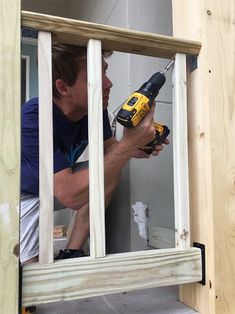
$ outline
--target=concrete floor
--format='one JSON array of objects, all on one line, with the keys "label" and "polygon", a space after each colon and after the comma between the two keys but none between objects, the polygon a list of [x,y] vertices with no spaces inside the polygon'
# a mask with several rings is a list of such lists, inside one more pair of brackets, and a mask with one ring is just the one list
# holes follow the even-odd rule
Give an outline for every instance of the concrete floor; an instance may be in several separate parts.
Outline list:
[{"label": "concrete floor", "polygon": [[125,293],[90,298],[74,301],[49,304],[37,306],[37,310],[36,314],[114,314],[112,313],[121,314],[195,314],[196,312],[177,301],[178,289],[175,285],[174,287],[164,287],[152,289],[148,289]]}]

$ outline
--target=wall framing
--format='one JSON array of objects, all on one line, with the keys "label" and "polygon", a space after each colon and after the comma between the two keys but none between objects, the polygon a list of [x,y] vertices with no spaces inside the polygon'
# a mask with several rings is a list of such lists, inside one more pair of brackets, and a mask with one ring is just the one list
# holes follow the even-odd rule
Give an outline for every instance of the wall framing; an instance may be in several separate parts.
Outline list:
[{"label": "wall framing", "polygon": [[[198,58],[198,69],[188,75],[190,84],[188,97],[190,101],[189,115],[190,119],[189,135],[190,145],[189,149],[190,165],[190,202],[193,213],[192,222],[193,228],[192,240],[206,244],[207,259],[207,283],[205,287],[196,284],[181,288],[181,299],[201,313],[233,313],[235,306],[233,287],[235,276],[234,222],[235,168],[235,119],[233,98],[235,81],[234,60],[234,3],[208,0],[195,2],[196,1],[173,1],[174,31],[177,36],[202,40],[203,47]],[[1,141],[2,153],[0,171],[4,178],[1,183],[0,225],[5,245],[0,247],[1,280],[1,309],[7,313],[17,313],[18,303],[18,261],[13,252],[18,240],[19,171],[19,151],[20,71],[20,10],[19,2],[1,0],[2,12],[7,13],[7,22],[4,14],[1,20],[4,32],[1,48],[5,64],[1,63],[2,80],[7,83],[1,93],[3,108],[1,117]],[[108,39],[103,47],[117,50],[117,36],[126,35],[125,39],[134,45],[129,52],[157,56],[171,57],[177,52],[196,54],[200,51],[200,44],[196,42],[155,35],[151,37],[147,33],[135,32],[135,37],[128,31],[109,27],[105,28],[82,21],[80,26],[83,30],[77,38],[85,44],[89,38],[107,35]],[[23,25],[35,26],[33,20],[37,20],[37,28],[44,30],[51,28],[56,39],[71,42],[76,38],[66,34],[72,23],[67,18],[63,27],[59,29],[56,18],[47,19],[44,15],[32,14],[32,21],[29,13],[23,13]],[[69,263],[76,275],[77,267],[82,267],[82,262],[76,265],[70,261],[65,263],[59,262],[52,265],[30,265],[24,268],[24,280],[33,279],[38,272],[45,276],[53,276],[57,270]],[[195,257],[194,264],[190,266],[194,271],[189,281],[199,281],[200,255],[199,250],[193,249],[178,251],[179,256],[185,255],[185,263],[191,262],[191,257]],[[85,265],[108,263],[118,262],[117,257],[108,256],[106,262],[101,259],[95,261],[83,259]],[[177,262],[177,250],[163,251],[162,258],[173,253],[173,264]],[[130,258],[139,260],[139,256],[124,255],[118,256],[125,264]],[[25,298],[25,304],[38,300],[34,295],[28,302]],[[153,253],[154,264],[157,268],[157,254]],[[140,46],[136,37],[142,36],[143,42]],[[187,11],[183,20],[181,5]],[[124,43],[120,50],[128,52]],[[90,27],[94,29],[91,34],[86,31]],[[188,281],[174,280],[175,284]],[[55,267],[54,271],[48,272],[49,267]],[[75,34],[78,29],[72,25]],[[149,280],[154,276],[149,272]],[[142,263],[147,264],[143,257]],[[218,36],[222,33],[225,38]],[[9,17],[13,20],[9,24]]]},{"label": "wall framing", "polygon": [[[51,298],[46,301],[50,302],[62,300],[71,300],[71,295],[66,293],[67,288],[78,298],[80,289],[88,285],[87,296],[98,295],[120,291],[137,289],[141,287],[149,287],[197,281],[201,280],[201,253],[198,249],[190,248],[189,242],[181,234],[185,229],[188,233],[188,214],[189,208],[186,201],[184,206],[177,206],[176,210],[179,217],[177,221],[178,242],[183,244],[176,248],[163,252],[158,251],[152,252],[153,256],[150,268],[147,266],[147,273],[140,278],[138,267],[142,264],[147,265],[151,258],[147,252],[132,252],[123,255],[105,256],[105,252],[102,238],[104,234],[103,228],[94,229],[93,221],[99,219],[98,225],[102,226],[104,211],[102,190],[99,190],[102,170],[102,162],[97,162],[97,159],[91,158],[90,166],[95,174],[90,174],[90,188],[96,191],[100,191],[98,195],[92,194],[90,209],[91,231],[92,235],[91,256],[86,262],[90,271],[83,273],[81,269],[82,261],[72,265],[72,269],[69,276],[74,279],[83,277],[84,281],[79,285],[79,278],[74,290],[70,288],[61,287],[54,276],[57,265],[53,264],[49,274],[46,271],[45,276],[51,276],[48,289],[55,288],[54,280],[59,290],[62,289],[62,294],[57,298],[53,293]],[[36,28],[40,34],[46,31],[51,32],[54,40],[70,43],[88,44],[88,91],[89,98],[88,111],[90,115],[89,120],[101,121],[99,117],[102,110],[101,102],[100,65],[99,56],[101,52],[101,36],[102,38],[102,47],[107,49],[169,58],[175,56],[177,66],[174,71],[175,83],[174,88],[178,105],[179,95],[185,95],[185,74],[186,58],[185,53],[198,53],[200,49],[200,43],[180,40],[170,37],[116,28],[108,26],[26,12],[22,13],[23,26]],[[37,304],[43,302],[43,290],[46,283],[42,280],[30,286],[29,295],[35,293],[33,298],[27,300],[27,282],[35,282],[35,270],[37,278],[41,268],[45,271],[49,265],[45,264],[32,269],[36,265],[27,265],[23,270],[23,304],[30,302]],[[97,270],[102,263],[106,264],[106,269],[99,272],[101,276],[99,282],[106,281],[109,277],[109,270],[115,263],[118,274],[124,274],[127,266],[129,270],[124,286],[123,281],[115,280],[115,284],[110,283],[104,288],[97,287],[91,273]],[[103,152],[97,144],[92,137],[92,155],[97,156],[102,161]],[[94,123],[91,130],[93,137],[101,133],[101,123]],[[182,150],[187,153],[185,141],[179,142],[178,137],[176,143],[184,143]],[[169,263],[170,266],[163,279],[164,267]],[[183,114],[186,118],[186,97],[184,97],[184,110]],[[50,249],[47,254],[46,261],[50,261]],[[152,283],[151,269],[156,275]],[[179,199],[183,196],[184,192],[179,192]],[[98,111],[97,103],[101,103]],[[136,277],[140,279],[136,285]],[[180,262],[177,262],[177,257],[180,257]],[[111,277],[115,276],[115,269]],[[174,256],[175,262],[170,258]],[[94,59],[98,60],[95,65]],[[91,110],[96,103],[95,109]],[[62,266],[66,265],[63,260]]]},{"label": "wall framing", "polygon": [[[27,305],[66,300],[71,300],[89,296],[95,296],[150,287],[155,287],[190,282],[200,281],[202,276],[201,253],[198,249],[190,248],[189,233],[189,214],[187,182],[187,152],[186,127],[187,123],[186,104],[186,55],[178,53],[175,56],[175,66],[173,72],[174,97],[173,101],[175,109],[174,120],[175,128],[180,130],[174,140],[174,145],[178,153],[175,159],[175,167],[182,170],[184,165],[185,171],[180,171],[175,175],[176,185],[180,187],[177,191],[177,201],[175,205],[176,218],[176,247],[168,250],[160,250],[136,252],[131,252],[123,254],[106,255],[105,250],[104,217],[104,193],[102,121],[102,105],[101,56],[102,42],[97,39],[88,39],[87,61],[88,75],[88,97],[89,153],[89,183],[90,195],[89,200],[91,253],[89,258],[75,260],[68,263],[64,261],[48,266],[53,261],[51,244],[42,255],[39,254],[39,264],[26,265],[23,269],[23,304]],[[44,162],[52,159],[53,152],[45,152],[45,156],[40,156],[40,165],[43,164],[41,182],[45,179],[42,190],[50,183],[50,188],[46,187],[46,192],[52,189],[53,182],[48,179],[48,172],[52,176],[50,162]],[[50,32],[38,31],[38,39],[43,38],[44,45],[48,44],[42,56],[45,74],[52,59],[49,53],[46,59],[46,50],[50,51]],[[51,222],[53,214],[48,202],[47,211],[43,213],[43,220]],[[47,115],[52,115],[48,110],[50,99],[44,99],[45,92],[41,90],[46,106]],[[42,200],[46,204],[51,198],[52,194],[44,193]],[[44,222],[40,227],[40,234],[45,234],[47,229]],[[106,45],[112,45],[118,39],[106,40]],[[75,20],[72,26],[80,30],[80,26]],[[145,33],[145,42],[152,36]],[[132,45],[126,45],[125,49],[132,50]],[[45,80],[42,74],[42,87]],[[110,27],[105,27],[107,34]],[[65,37],[71,38],[69,32]],[[47,16],[48,21],[54,18]],[[46,88],[50,90],[48,81]],[[49,238],[44,242],[52,242]],[[42,134],[46,128],[44,124]],[[180,128],[182,120],[184,125]],[[170,41],[169,37],[164,39]],[[125,30],[121,31],[125,34]]]}]

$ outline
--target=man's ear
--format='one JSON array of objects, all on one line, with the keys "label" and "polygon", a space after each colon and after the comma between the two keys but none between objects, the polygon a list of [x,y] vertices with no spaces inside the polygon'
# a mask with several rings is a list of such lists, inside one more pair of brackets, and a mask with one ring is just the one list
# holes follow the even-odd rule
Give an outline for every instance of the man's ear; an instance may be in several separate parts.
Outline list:
[{"label": "man's ear", "polygon": [[68,96],[69,94],[69,90],[68,85],[61,80],[62,79],[58,79],[55,81],[55,85],[57,90],[61,96]]}]

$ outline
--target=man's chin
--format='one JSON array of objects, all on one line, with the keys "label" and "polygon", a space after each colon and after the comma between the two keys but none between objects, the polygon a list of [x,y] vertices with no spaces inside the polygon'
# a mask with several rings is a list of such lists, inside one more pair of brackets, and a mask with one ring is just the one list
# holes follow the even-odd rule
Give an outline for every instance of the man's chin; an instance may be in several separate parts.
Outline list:
[{"label": "man's chin", "polygon": [[104,110],[108,108],[108,102],[104,101],[103,102],[103,108]]}]

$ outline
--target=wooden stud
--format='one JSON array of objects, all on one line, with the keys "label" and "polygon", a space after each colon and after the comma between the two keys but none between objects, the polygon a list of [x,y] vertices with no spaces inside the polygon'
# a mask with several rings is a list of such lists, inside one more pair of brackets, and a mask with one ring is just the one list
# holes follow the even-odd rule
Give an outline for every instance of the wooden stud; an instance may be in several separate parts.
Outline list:
[{"label": "wooden stud", "polygon": [[1,153],[0,164],[0,257],[0,312],[12,314],[18,313],[19,297],[18,288],[19,290],[19,261],[18,257],[19,251],[19,221],[20,167],[20,105],[21,101],[20,96],[20,66],[21,62],[20,49],[20,0],[0,0],[0,7],[0,83],[0,149]]},{"label": "wooden stud", "polygon": [[173,95],[172,99],[173,105],[173,155],[174,177],[174,201],[175,223],[175,246],[182,249],[188,249],[190,246],[190,237],[189,214],[189,199],[188,176],[188,148],[187,125],[187,106],[186,83],[186,55],[177,53],[175,57],[175,61],[173,71],[172,83],[173,87]]},{"label": "wooden stud", "polygon": [[154,287],[160,286],[173,285],[185,282],[195,282],[201,280],[201,257],[200,250],[194,248],[187,250],[171,249],[143,251],[110,255],[101,259],[93,259],[89,257],[61,261],[57,261],[52,265],[40,265],[37,263],[25,266],[23,274],[23,304],[26,305],[70,300],[101,295]]},{"label": "wooden stud", "polygon": [[38,37],[38,62],[39,84],[39,190],[40,204],[39,227],[39,262],[43,264],[52,263],[53,261],[53,215],[54,211],[53,174],[53,140],[52,111],[53,107],[52,94],[52,70],[51,47],[51,34],[47,32],[39,32]]},{"label": "wooden stud", "polygon": [[103,113],[102,90],[102,69],[101,42],[98,40],[89,39],[87,50],[88,94],[88,122],[89,130],[88,128],[89,138],[89,202],[90,224],[90,256],[94,258],[105,256],[105,222],[104,189],[104,161],[103,154],[104,150],[103,145]]},{"label": "wooden stud", "polygon": [[137,31],[109,26],[82,21],[36,13],[23,11],[22,14],[22,25],[26,27],[34,28],[37,30],[49,31],[53,33],[53,40],[70,44],[86,45],[90,38],[97,39],[102,41],[102,48],[116,51],[167,58],[171,58],[178,52],[190,54],[198,54],[201,46],[200,43],[187,40],[182,40],[168,36],[158,35],[151,33]]}]

